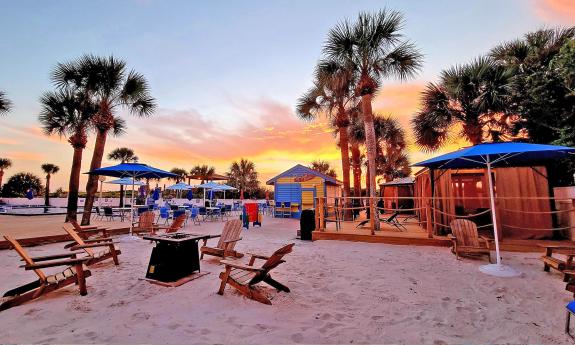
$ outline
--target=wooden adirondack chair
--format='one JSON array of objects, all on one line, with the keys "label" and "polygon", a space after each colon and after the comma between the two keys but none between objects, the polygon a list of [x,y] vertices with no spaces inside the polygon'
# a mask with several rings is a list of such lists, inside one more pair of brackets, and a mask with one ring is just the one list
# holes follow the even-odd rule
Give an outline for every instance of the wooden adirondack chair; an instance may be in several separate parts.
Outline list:
[{"label": "wooden adirondack chair", "polygon": [[460,255],[485,255],[491,260],[489,245],[489,239],[478,235],[477,227],[475,223],[466,219],[456,219],[451,222],[450,225],[452,232],[449,236],[452,241],[452,252],[456,255],[457,259],[460,259]]},{"label": "wooden adirondack chair", "polygon": [[176,232],[179,230],[183,227],[186,220],[187,216],[186,214],[182,214],[174,219],[172,223],[169,227],[164,227],[158,226],[154,229],[157,230],[165,230],[165,233],[171,233]]},{"label": "wooden adirondack chair", "polygon": [[238,258],[243,257],[243,254],[235,251],[234,248],[237,242],[241,240],[242,221],[238,219],[234,219],[226,222],[221,235],[214,235],[209,238],[219,238],[219,240],[216,247],[207,247],[207,239],[204,239],[202,247],[200,248],[201,254],[200,259],[203,259],[204,254],[215,256],[223,258],[230,256]]},{"label": "wooden adirondack chair", "polygon": [[104,227],[92,226],[80,226],[76,220],[70,220],[69,223],[73,226],[74,230],[84,238],[88,238],[89,236],[101,234],[102,237],[108,237],[107,230],[108,229]]},{"label": "wooden adirondack chair", "polygon": [[[218,294],[223,295],[226,284],[228,284],[235,288],[242,294],[249,298],[268,305],[272,304],[268,297],[257,289],[254,285],[262,282],[266,283],[280,291],[290,292],[290,289],[272,278],[269,272],[284,262],[283,257],[292,252],[293,243],[280,248],[269,257],[261,255],[252,254],[248,264],[242,263],[238,260],[221,260],[220,262],[225,265],[225,271],[220,274],[221,283]],[[253,266],[256,259],[266,260],[264,264],[260,267]]]},{"label": "wooden adirondack chair", "polygon": [[155,218],[153,211],[147,211],[140,214],[138,221],[133,228],[132,232],[135,234],[145,233],[154,234],[158,227],[154,222]]},{"label": "wooden adirondack chair", "polygon": [[[91,276],[91,271],[84,269],[83,264],[90,258],[77,258],[78,252],[69,252],[65,254],[53,255],[37,257],[30,257],[24,249],[16,240],[9,236],[3,236],[18,253],[26,264],[23,267],[27,270],[33,270],[39,279],[6,292],[0,300],[0,311],[16,306],[39,297],[50,292],[72,284],[77,284],[81,295],[87,295],[86,278]],[[69,266],[58,274],[47,275],[40,269],[58,266]]]},{"label": "wooden adirondack chair", "polygon": [[[63,228],[72,238],[76,242],[71,246],[71,250],[83,250],[90,258],[84,263],[88,266],[112,258],[116,266],[119,265],[118,255],[122,253],[118,248],[117,250],[111,238],[100,238],[89,240],[84,240],[71,228],[65,225]],[[103,250],[97,251],[93,250],[99,247],[107,247]]]}]

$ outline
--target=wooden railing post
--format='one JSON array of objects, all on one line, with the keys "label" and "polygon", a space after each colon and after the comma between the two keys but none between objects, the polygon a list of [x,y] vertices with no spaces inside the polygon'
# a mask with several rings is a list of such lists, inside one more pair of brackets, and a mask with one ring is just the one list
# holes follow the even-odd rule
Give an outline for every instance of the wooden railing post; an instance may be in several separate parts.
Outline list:
[{"label": "wooden railing post", "polygon": [[318,199],[319,215],[319,223],[318,227],[321,231],[325,231],[325,224],[324,205],[325,201],[323,197],[321,197]]},{"label": "wooden railing post", "polygon": [[428,236],[428,238],[433,238],[433,227],[431,207],[431,201],[429,198],[426,203],[426,228]]}]

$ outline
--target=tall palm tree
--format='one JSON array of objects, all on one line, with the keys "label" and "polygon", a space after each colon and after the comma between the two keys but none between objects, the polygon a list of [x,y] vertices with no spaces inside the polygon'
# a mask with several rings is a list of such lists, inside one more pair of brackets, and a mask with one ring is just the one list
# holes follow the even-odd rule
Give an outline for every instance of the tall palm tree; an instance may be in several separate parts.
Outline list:
[{"label": "tall palm tree", "polygon": [[318,159],[311,162],[310,166],[309,166],[311,169],[334,178],[337,178],[337,174],[335,170],[329,163],[329,162],[321,160]]},{"label": "tall palm tree", "polygon": [[4,170],[9,168],[12,166],[12,162],[10,159],[6,158],[0,158],[0,192],[2,188],[2,182],[4,174]]},{"label": "tall palm tree", "polygon": [[12,103],[6,96],[4,92],[0,91],[0,116],[4,115],[10,111],[12,107]]},{"label": "tall palm tree", "polygon": [[191,169],[190,174],[192,176],[196,179],[200,179],[201,180],[201,184],[203,184],[207,181],[211,180],[212,177],[215,173],[215,167],[206,165],[197,165]]},{"label": "tall palm tree", "polygon": [[349,142],[347,128],[350,122],[348,114],[348,108],[353,107],[356,100],[353,90],[353,70],[347,66],[333,60],[321,60],[316,67],[314,86],[303,95],[298,101],[296,112],[299,117],[304,120],[309,121],[317,120],[324,113],[337,130],[337,134],[339,137],[339,145],[341,153],[344,193],[344,197],[350,197],[350,173]]},{"label": "tall palm tree", "polygon": [[[75,86],[81,90],[91,99],[93,103],[98,105],[98,112],[93,118],[93,127],[96,132],[96,137],[90,170],[100,168],[104,153],[107,136],[111,131],[115,134],[121,133],[120,128],[124,123],[119,124],[119,119],[116,115],[117,109],[126,109],[134,115],[142,117],[151,115],[156,107],[155,101],[150,95],[148,84],[144,76],[132,70],[128,72],[125,62],[112,56],[106,58],[89,55],[85,55],[79,59],[70,63],[63,64],[53,75],[53,80],[62,87]],[[98,175],[89,175],[86,187],[87,195],[82,220],[82,225],[87,225],[90,221],[95,196],[98,186]]]},{"label": "tall palm tree", "polygon": [[506,108],[507,92],[511,79],[512,74],[509,70],[497,65],[489,58],[481,57],[468,64],[453,67],[442,72],[439,84],[429,83],[422,95],[422,110],[411,120],[417,144],[426,149],[435,150],[447,143],[455,126],[462,128],[456,136],[465,138],[473,144],[489,141],[509,140],[512,136],[513,123],[517,115],[505,112]]},{"label": "tall palm tree", "polygon": [[[401,12],[382,10],[375,13],[362,12],[355,23],[341,22],[329,32],[327,40],[324,46],[324,54],[328,57],[354,69],[356,75],[355,92],[361,99],[361,110],[366,136],[366,144],[370,175],[369,197],[376,197],[375,183],[376,155],[376,141],[374,127],[374,117],[372,111],[372,97],[380,87],[384,78],[393,77],[404,80],[414,76],[421,66],[422,56],[412,43],[402,40],[401,30],[404,22]],[[375,214],[375,206],[372,202],[372,214]],[[379,226],[376,220],[375,227]]]},{"label": "tall palm tree", "polygon": [[231,164],[229,172],[227,174],[228,178],[228,184],[236,188],[240,191],[240,196],[243,196],[244,192],[250,192],[255,190],[259,187],[258,175],[253,162],[243,158],[241,158],[239,162],[235,161]]},{"label": "tall palm tree", "polygon": [[41,165],[41,168],[46,175],[46,183],[44,192],[45,194],[45,206],[50,206],[50,201],[49,203],[50,195],[50,184],[51,176],[56,173],[61,169],[56,165],[48,163],[46,163]]},{"label": "tall palm tree", "polygon": [[[118,161],[122,163],[137,162],[138,158],[132,149],[124,147],[120,147],[115,149],[108,154],[108,159]],[[124,186],[120,184],[120,201],[119,206],[122,207],[124,206]]]},{"label": "tall palm tree", "polygon": [[67,140],[74,150],[69,182],[67,210],[66,221],[76,220],[78,205],[79,184],[81,169],[82,155],[87,143],[87,131],[91,128],[92,122],[92,117],[96,112],[96,107],[83,97],[81,93],[76,93],[69,89],[66,89],[54,92],[47,92],[41,97],[40,101],[42,108],[39,119],[44,131],[48,135],[57,134],[61,136],[67,136]]},{"label": "tall palm tree", "polygon": [[169,171],[172,173],[176,175],[176,176],[169,178],[177,183],[184,180],[187,176],[187,172],[185,169],[179,168],[173,168]]}]

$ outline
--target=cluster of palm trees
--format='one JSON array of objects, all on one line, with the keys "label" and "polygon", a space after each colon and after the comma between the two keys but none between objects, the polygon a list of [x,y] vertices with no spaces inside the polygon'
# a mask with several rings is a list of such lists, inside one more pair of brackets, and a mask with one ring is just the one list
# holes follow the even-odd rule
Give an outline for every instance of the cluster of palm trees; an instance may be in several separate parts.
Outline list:
[{"label": "cluster of palm trees", "polygon": [[309,166],[311,169],[321,173],[325,175],[330,176],[334,178],[337,178],[337,174],[335,169],[331,166],[329,162],[319,159],[311,162]]},{"label": "cluster of palm trees", "polygon": [[[150,96],[148,84],[144,76],[132,70],[128,71],[125,62],[112,56],[104,57],[86,55],[78,59],[64,63],[59,63],[53,71],[51,77],[55,90],[45,93],[40,100],[42,108],[39,118],[44,131],[48,135],[56,134],[67,138],[74,151],[69,183],[68,204],[66,220],[75,220],[77,216],[78,196],[82,154],[88,142],[88,136],[91,132],[96,135],[90,170],[101,167],[107,136],[111,134],[117,135],[123,133],[126,127],[125,122],[118,114],[118,110],[125,109],[137,116],[150,116],[156,108],[155,100]],[[89,224],[98,182],[97,176],[90,176],[86,186],[87,195],[81,224]]]},{"label": "cluster of palm trees", "polygon": [[189,171],[185,169],[176,167],[171,169],[170,172],[176,175],[170,179],[178,183],[187,179],[189,184],[191,179],[201,180],[201,184],[203,184],[207,181],[210,181],[215,173],[215,167],[206,165],[197,165],[192,167]]},{"label": "cluster of palm trees", "polygon": [[523,38],[504,43],[495,47],[487,54],[468,63],[449,68],[441,72],[439,82],[428,84],[422,95],[422,108],[412,120],[412,126],[417,144],[424,149],[435,150],[443,146],[455,137],[464,138],[472,144],[493,141],[529,140],[549,143],[554,137],[547,138],[547,133],[560,132],[561,122],[561,116],[554,109],[543,109],[538,113],[533,115],[537,110],[537,104],[525,104],[524,100],[528,97],[547,99],[542,102],[559,103],[565,100],[553,92],[562,86],[558,80],[546,85],[544,81],[554,57],[560,52],[562,47],[575,40],[575,27],[570,28],[544,29],[526,34]]},{"label": "cluster of palm trees", "polygon": [[244,158],[239,158],[241,160],[232,162],[230,166],[229,170],[226,174],[228,178],[228,185],[238,189],[240,194],[240,198],[243,198],[245,192],[251,193],[256,191],[259,189],[259,185],[258,174],[256,170],[255,163]]},{"label": "cluster of palm trees", "polygon": [[[46,183],[44,189],[44,194],[45,206],[50,206],[49,197],[50,199],[50,182],[52,175],[56,174],[61,169],[57,165],[49,163],[41,164],[41,169],[46,175]],[[0,193],[2,190],[2,182],[5,169],[12,167],[12,161],[7,158],[0,158]],[[22,188],[28,188],[28,186],[23,185]],[[28,174],[30,175],[32,174],[26,173],[21,173],[24,175]]]},{"label": "cluster of palm trees", "polygon": [[[361,166],[357,164],[361,158],[358,141],[350,140],[348,128],[352,122],[357,122],[363,127],[367,160],[367,174],[369,197],[376,197],[376,184],[378,152],[378,145],[383,139],[378,140],[375,128],[376,115],[372,112],[372,100],[375,94],[382,89],[384,80],[391,77],[403,80],[413,77],[421,67],[422,56],[415,46],[404,38],[401,32],[404,22],[402,14],[396,11],[383,10],[373,13],[361,12],[355,21],[344,20],[330,30],[323,48],[323,55],[315,68],[314,86],[298,100],[296,111],[300,118],[311,121],[322,115],[326,115],[338,132],[342,163],[344,191],[344,196],[350,196],[350,150],[356,165],[353,167],[355,196],[361,189],[359,183]],[[388,150],[382,150],[383,155]]]}]

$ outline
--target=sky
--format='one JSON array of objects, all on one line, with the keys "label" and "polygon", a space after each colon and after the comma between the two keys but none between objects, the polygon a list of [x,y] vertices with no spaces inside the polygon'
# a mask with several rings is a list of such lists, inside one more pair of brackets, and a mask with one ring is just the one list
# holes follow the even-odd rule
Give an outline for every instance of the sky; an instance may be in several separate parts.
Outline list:
[{"label": "sky", "polygon": [[[106,152],[125,146],[133,149],[142,162],[168,170],[174,167],[189,169],[198,164],[214,165],[218,173],[226,173],[232,161],[245,157],[254,161],[262,182],[299,163],[306,165],[315,159],[328,160],[340,172],[340,156],[333,136],[324,121],[305,123],[296,118],[294,111],[297,98],[311,86],[312,74],[328,30],[342,20],[355,18],[360,11],[375,11],[385,8],[401,11],[405,18],[404,36],[415,44],[424,55],[424,66],[417,77],[410,81],[385,80],[374,102],[374,111],[398,119],[410,136],[409,121],[419,106],[419,95],[426,83],[436,81],[440,71],[455,64],[468,62],[502,41],[514,39],[539,28],[575,25],[575,0],[486,0],[464,1],[453,0],[369,1],[304,0],[256,1],[161,1],[157,0],[93,1],[21,1],[3,2],[0,18],[0,88],[14,104],[13,111],[0,119],[0,157],[10,158],[14,164],[5,174],[4,182],[13,174],[26,171],[42,176],[40,165],[48,162],[60,166],[61,171],[52,178],[52,187],[66,189],[73,150],[64,138],[44,136],[38,121],[41,93],[54,89],[48,76],[57,63],[72,60],[84,54],[113,55],[127,61],[128,67],[142,73],[148,81],[159,108],[152,117],[141,119],[120,111],[127,122],[127,134],[107,139]],[[414,144],[409,147],[410,160],[415,162],[465,144],[457,141],[437,153],[423,153]],[[92,134],[83,156],[82,171],[88,171],[94,139]],[[82,176],[81,191],[85,187],[86,177]],[[115,163],[104,159],[103,166]]]}]

